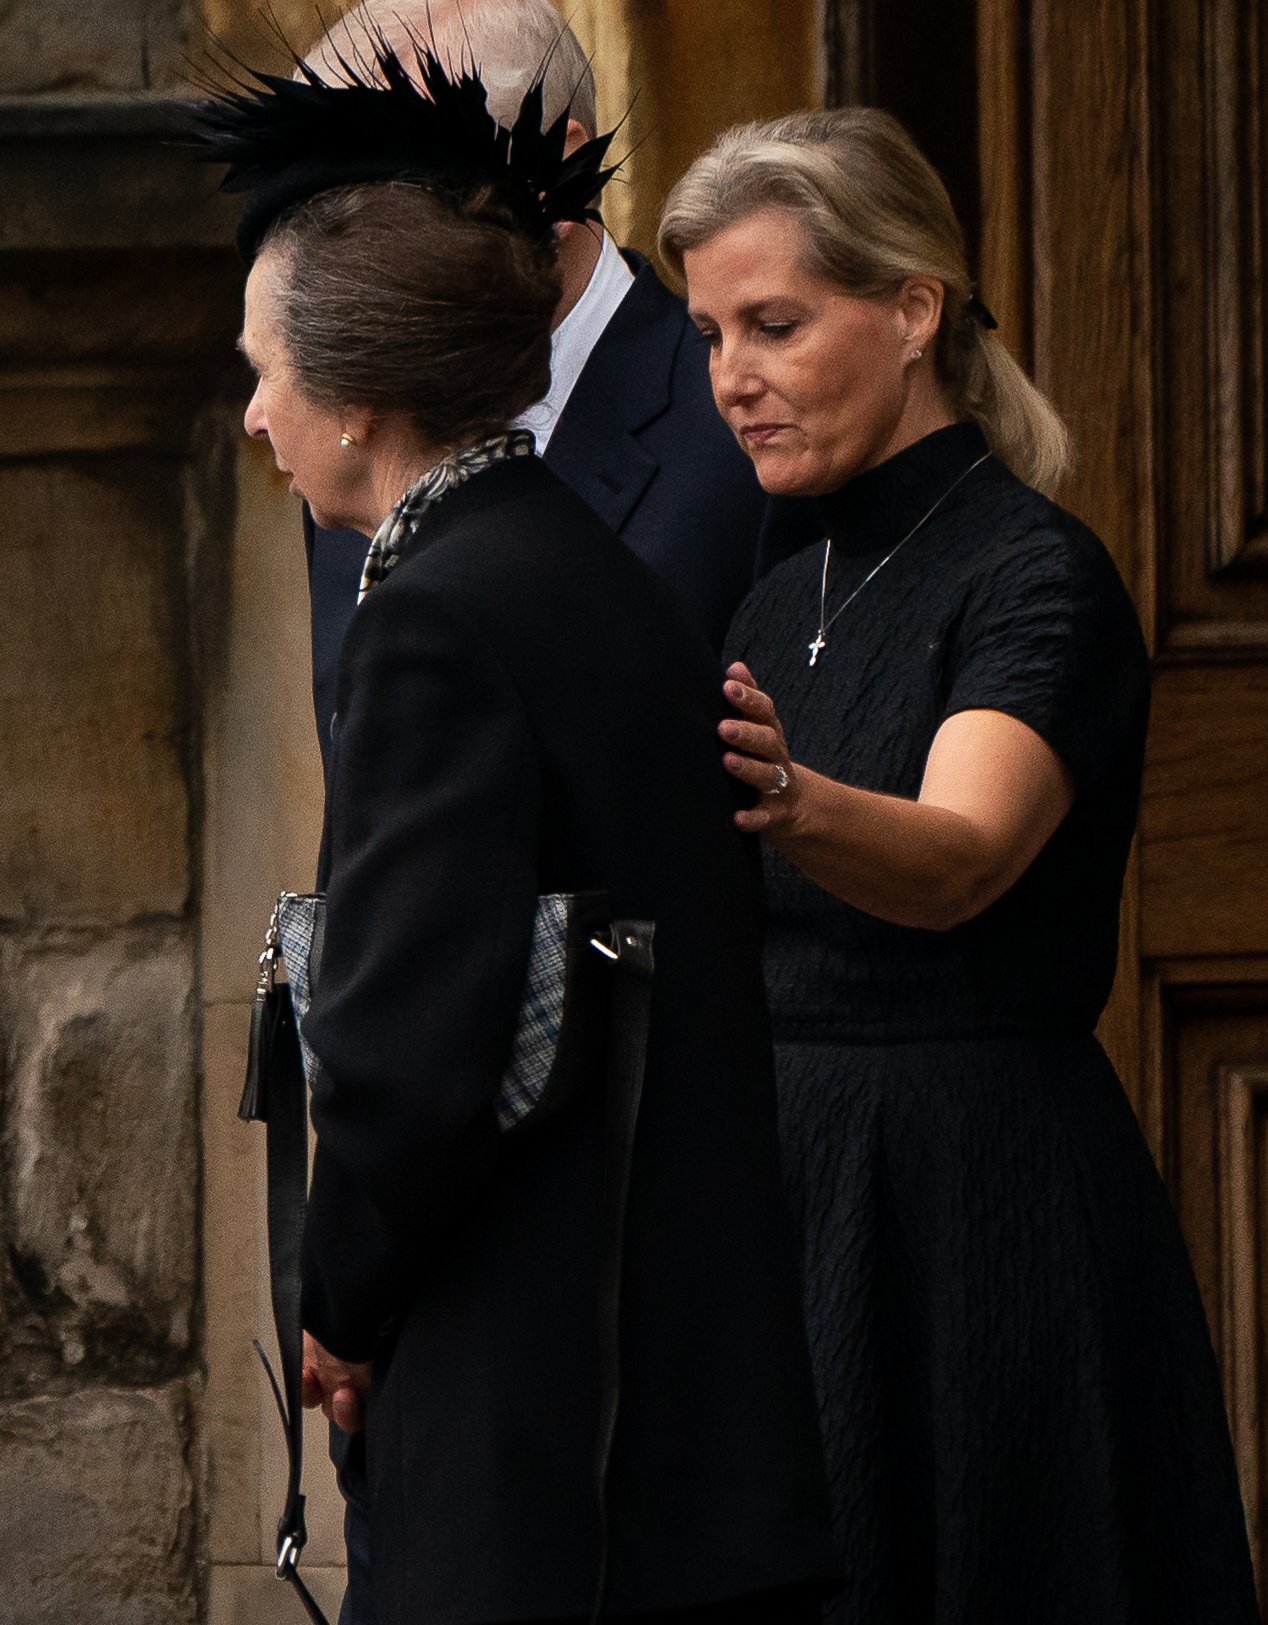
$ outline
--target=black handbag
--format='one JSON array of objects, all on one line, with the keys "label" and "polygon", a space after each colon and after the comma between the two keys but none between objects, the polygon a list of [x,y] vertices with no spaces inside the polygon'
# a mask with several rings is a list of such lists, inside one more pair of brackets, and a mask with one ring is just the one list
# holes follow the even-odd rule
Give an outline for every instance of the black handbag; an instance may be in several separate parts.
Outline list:
[{"label": "black handbag", "polygon": [[[500,1131],[518,1135],[567,1107],[597,1074],[604,1077],[604,1208],[598,1316],[601,1398],[595,1469],[601,1540],[592,1622],[602,1619],[609,1565],[608,1474],[620,1400],[620,1307],[626,1200],[644,1076],[653,968],[654,922],[611,919],[603,893],[551,894],[539,899],[527,974],[510,1059],[496,1103]],[[308,1092],[320,1064],[302,1040],[301,1025],[318,978],[325,928],[325,898],[320,894],[281,893],[266,934],[252,1010],[247,1067],[239,1117],[266,1123],[267,1221],[271,1300],[281,1371],[280,1380],[258,1340],[253,1344],[266,1370],[284,1433],[288,1460],[286,1498],[277,1529],[276,1573],[294,1588],[313,1625],[330,1625],[299,1573],[299,1559],[307,1539],[302,1488],[302,1374],[301,1255],[308,1172]]]}]

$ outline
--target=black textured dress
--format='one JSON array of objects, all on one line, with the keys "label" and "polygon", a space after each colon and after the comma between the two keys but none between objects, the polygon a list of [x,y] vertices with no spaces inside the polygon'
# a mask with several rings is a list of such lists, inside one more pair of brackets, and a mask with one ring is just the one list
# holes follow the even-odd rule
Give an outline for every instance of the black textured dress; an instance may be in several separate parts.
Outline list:
[{"label": "black textured dress", "polygon": [[[973,707],[1000,710],[1027,722],[1061,754],[1078,784],[1074,807],[1024,877],[977,918],[945,933],[895,926],[841,904],[768,849],[768,979],[776,1030],[787,1175],[804,1234],[808,1310],[846,1585],[826,1617],[845,1625],[1247,1625],[1258,1620],[1241,1504],[1207,1326],[1179,1230],[1122,1088],[1092,1033],[1114,977],[1119,894],[1136,812],[1148,701],[1148,666],[1135,614],[1110,558],[1094,535],[990,459],[974,471],[835,622],[814,668],[806,652],[819,620],[822,548],[807,548],[765,578],[738,613],[727,648],[775,698],[794,759],[851,785],[915,797],[933,736],[947,715]],[[930,435],[824,502],[833,548],[828,615],[987,447],[977,427],[963,423]]]}]

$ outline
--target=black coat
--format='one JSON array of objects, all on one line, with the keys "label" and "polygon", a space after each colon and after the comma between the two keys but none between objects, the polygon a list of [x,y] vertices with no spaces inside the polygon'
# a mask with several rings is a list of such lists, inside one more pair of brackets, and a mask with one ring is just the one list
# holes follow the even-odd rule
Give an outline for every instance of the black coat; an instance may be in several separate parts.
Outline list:
[{"label": "black coat", "polygon": [[[717,413],[709,383],[707,347],[688,318],[683,303],[662,284],[647,261],[628,253],[637,277],[586,361],[547,447],[544,461],[664,580],[714,648],[720,650],[730,619],[759,574],[823,533],[813,502],[766,497],[745,454]],[[367,544],[357,532],[316,528],[305,508],[305,535],[310,577],[315,710],[323,757],[327,755],[338,653],[355,601]]]},{"label": "black coat", "polygon": [[377,1358],[368,1434],[377,1600],[389,1625],[447,1625],[589,1614],[598,1546],[593,1471],[598,1395],[595,1325],[599,1252],[600,1078],[584,1104],[510,1141],[497,1135],[492,1112],[518,1008],[538,893],[605,888],[615,913],[655,919],[657,963],[645,1090],[628,1203],[622,1409],[613,1462],[613,1612],[693,1606],[830,1572],[819,1436],[803,1331],[795,1243],[780,1187],[772,1068],[759,960],[759,904],[753,855],[730,822],[734,803],[715,735],[721,709],[715,660],[653,576],[536,458],[498,465],[441,499],[415,548],[354,614],[341,663],[324,860],[329,902],[323,978],[305,1030],[326,1071],[313,1100],[318,1143],[306,1238],[305,1323],[337,1355]]}]

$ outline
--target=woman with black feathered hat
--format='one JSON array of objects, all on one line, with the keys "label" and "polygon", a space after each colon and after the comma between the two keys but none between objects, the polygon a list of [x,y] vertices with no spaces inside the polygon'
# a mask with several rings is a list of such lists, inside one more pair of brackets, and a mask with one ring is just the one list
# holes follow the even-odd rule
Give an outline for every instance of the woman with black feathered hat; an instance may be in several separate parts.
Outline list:
[{"label": "woman with black feathered hat", "polygon": [[[328,1372],[370,1376],[367,1431],[377,1612],[385,1625],[554,1621],[638,1617],[777,1625],[814,1619],[830,1558],[823,1474],[791,1229],[780,1192],[771,1061],[759,964],[757,878],[713,742],[721,714],[716,663],[656,580],[506,427],[547,385],[556,221],[584,218],[604,179],[605,140],[563,159],[563,120],[543,134],[534,92],[511,133],[492,124],[478,79],[417,55],[424,97],[380,40],[341,84],[252,77],[207,112],[207,140],[247,199],[241,240],[251,263],[242,346],[259,379],[246,418],[322,524],[352,526],[372,538],[340,672],[320,881],[328,895],[324,960],[304,1035],[321,1064],[312,1107],[319,1141],[307,1213],[303,1287],[313,1398]],[[633,1131],[618,1301],[611,1296],[610,1099],[602,1068],[549,1120],[500,1133],[498,1101],[517,1023],[540,896],[600,892],[612,916],[654,922],[655,963],[641,1107]],[[617,1366],[599,1355],[604,1325],[619,1331]]]}]

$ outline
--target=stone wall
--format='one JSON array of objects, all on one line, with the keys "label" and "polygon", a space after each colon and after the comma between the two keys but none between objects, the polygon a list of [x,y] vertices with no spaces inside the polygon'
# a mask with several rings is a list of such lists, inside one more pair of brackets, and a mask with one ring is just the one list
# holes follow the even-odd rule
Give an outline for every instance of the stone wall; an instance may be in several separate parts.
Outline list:
[{"label": "stone wall", "polygon": [[[310,881],[320,818],[319,765],[310,715],[304,567],[297,515],[265,449],[244,443],[239,426],[246,381],[232,353],[242,294],[229,209],[170,139],[174,101],[209,28],[251,61],[261,57],[257,0],[20,0],[0,7],[0,1315],[0,1619],[7,1625],[260,1625],[291,1614],[268,1563],[282,1474],[280,1439],[249,1339],[269,1325],[261,1248],[261,1137],[235,1121],[253,961],[272,894]],[[649,247],[661,183],[719,124],[811,98],[810,0],[719,0],[711,23],[669,0],[582,0],[569,11],[596,61],[603,119],[616,122],[642,87],[629,135],[642,143],[607,208],[617,235]],[[310,1546],[306,1568],[329,1605],[340,1591],[338,1507],[316,1419],[309,1433]],[[273,0],[280,23],[301,46],[315,29],[309,0]],[[689,64],[679,53],[700,53],[708,83],[676,107]]]},{"label": "stone wall", "polygon": [[202,715],[206,682],[225,634],[225,562],[233,518],[231,433],[241,383],[233,357],[241,277],[228,246],[231,218],[170,140],[170,114],[157,88],[177,83],[189,20],[178,3],[82,5],[0,7],[0,1234],[0,1617],[14,1625],[181,1625],[202,1617],[205,1586],[204,1362],[200,1243],[201,940]]}]

